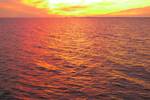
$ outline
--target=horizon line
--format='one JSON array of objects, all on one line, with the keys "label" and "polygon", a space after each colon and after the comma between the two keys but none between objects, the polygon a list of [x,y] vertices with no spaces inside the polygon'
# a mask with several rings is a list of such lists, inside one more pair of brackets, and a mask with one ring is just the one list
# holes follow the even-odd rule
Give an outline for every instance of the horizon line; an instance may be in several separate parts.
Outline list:
[{"label": "horizon line", "polygon": [[18,17],[0,17],[1,18],[150,18],[150,16],[85,16],[81,17],[80,15],[80,17],[74,16],[66,16],[68,17],[64,16],[66,17],[59,17],[61,16],[56,17],[58,16],[52,17],[32,17],[28,16],[30,17],[24,16],[26,17],[20,16]]}]

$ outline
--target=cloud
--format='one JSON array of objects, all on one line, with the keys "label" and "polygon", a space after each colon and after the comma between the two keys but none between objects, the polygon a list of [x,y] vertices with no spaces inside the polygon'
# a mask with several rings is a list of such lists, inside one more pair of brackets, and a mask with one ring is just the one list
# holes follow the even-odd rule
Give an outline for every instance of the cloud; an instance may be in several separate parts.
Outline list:
[{"label": "cloud", "polygon": [[78,10],[81,9],[79,10],[87,8],[87,6],[83,6],[77,5],[79,6],[74,6],[61,8],[58,10],[67,11],[73,11]]},{"label": "cloud", "polygon": [[150,6],[142,8],[137,8],[125,10],[113,13],[106,15],[109,16],[137,16],[146,17],[150,17]]},{"label": "cloud", "polygon": [[2,0],[4,1],[0,1],[0,17],[33,17],[37,16],[38,17],[49,16],[47,12],[43,10],[37,9],[37,8],[25,5],[20,2],[19,2],[16,0]]}]

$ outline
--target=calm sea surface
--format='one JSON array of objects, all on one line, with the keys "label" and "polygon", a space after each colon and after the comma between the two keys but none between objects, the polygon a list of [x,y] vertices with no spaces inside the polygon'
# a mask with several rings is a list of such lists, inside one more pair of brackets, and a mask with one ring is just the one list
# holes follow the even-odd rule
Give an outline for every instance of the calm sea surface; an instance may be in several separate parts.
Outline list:
[{"label": "calm sea surface", "polygon": [[4,18],[0,20],[0,100],[150,100],[150,18],[52,18],[48,19],[32,18],[28,19],[22,18],[10,19]]}]

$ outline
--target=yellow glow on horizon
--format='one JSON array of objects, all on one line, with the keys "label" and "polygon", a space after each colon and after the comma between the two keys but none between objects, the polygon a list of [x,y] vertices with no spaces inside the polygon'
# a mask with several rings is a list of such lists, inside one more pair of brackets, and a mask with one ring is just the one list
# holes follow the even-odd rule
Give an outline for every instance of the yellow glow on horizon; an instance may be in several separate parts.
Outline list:
[{"label": "yellow glow on horizon", "polygon": [[105,1],[103,0],[48,0],[49,4],[60,4],[58,3],[65,4],[76,5],[79,4],[77,5],[82,4],[80,5],[84,4],[88,4],[98,2]]},{"label": "yellow glow on horizon", "polygon": [[[67,15],[66,11],[71,13],[72,15],[72,10],[74,14],[73,15],[77,14],[79,17],[78,11],[80,10],[80,8],[84,8],[88,7],[92,4],[97,3],[103,1],[101,0],[48,0],[48,7],[49,9],[53,9],[52,13],[53,12],[58,14],[60,11],[63,15]],[[78,9],[79,7],[79,9],[77,12],[75,9]]]},{"label": "yellow glow on horizon", "polygon": [[130,9],[139,8],[150,6],[150,0],[117,0],[22,0],[23,4],[24,4],[40,9],[46,10],[50,16],[51,15],[66,16],[91,16],[104,15],[112,13],[121,11]]}]

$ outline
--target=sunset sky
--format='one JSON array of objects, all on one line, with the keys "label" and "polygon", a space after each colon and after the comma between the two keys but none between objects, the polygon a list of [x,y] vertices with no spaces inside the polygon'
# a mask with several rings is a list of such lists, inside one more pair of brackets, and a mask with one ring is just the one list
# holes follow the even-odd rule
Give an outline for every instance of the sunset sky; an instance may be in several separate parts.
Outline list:
[{"label": "sunset sky", "polygon": [[57,17],[61,16],[65,17],[76,16],[74,17],[87,16],[150,16],[150,0],[0,0],[0,17]]}]

